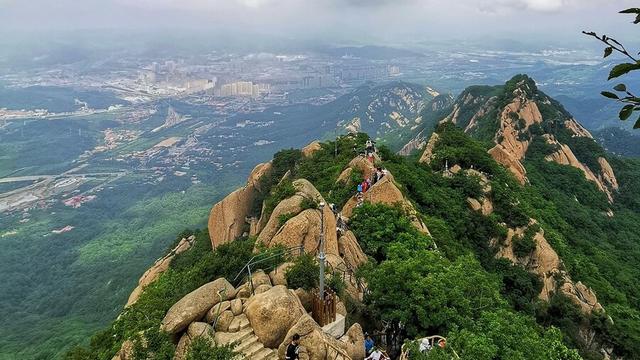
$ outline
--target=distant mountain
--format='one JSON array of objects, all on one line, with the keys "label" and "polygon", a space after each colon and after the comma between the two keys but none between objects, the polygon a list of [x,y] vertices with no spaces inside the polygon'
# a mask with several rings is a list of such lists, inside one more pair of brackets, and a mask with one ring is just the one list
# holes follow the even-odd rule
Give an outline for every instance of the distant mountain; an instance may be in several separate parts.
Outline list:
[{"label": "distant mountain", "polygon": [[422,123],[421,114],[424,107],[440,94],[431,88],[404,82],[393,82],[381,85],[366,84],[328,104],[322,106],[322,111],[328,118],[332,118],[336,123],[339,132],[365,132],[393,147],[397,147],[408,140],[411,133]]},{"label": "distant mountain", "polygon": [[616,155],[627,157],[640,157],[640,133],[636,132],[632,132],[618,127],[609,127],[594,132],[593,134],[595,138],[603,148],[609,152]]}]

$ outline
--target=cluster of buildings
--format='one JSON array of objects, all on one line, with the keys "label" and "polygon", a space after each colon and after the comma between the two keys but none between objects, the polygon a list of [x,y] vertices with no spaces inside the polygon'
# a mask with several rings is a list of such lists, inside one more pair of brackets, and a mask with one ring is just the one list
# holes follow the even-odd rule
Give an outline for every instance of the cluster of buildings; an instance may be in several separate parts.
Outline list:
[{"label": "cluster of buildings", "polygon": [[222,85],[218,91],[217,95],[224,97],[237,96],[258,97],[263,94],[269,94],[271,89],[270,84],[255,84],[250,81],[239,81],[226,84]]}]

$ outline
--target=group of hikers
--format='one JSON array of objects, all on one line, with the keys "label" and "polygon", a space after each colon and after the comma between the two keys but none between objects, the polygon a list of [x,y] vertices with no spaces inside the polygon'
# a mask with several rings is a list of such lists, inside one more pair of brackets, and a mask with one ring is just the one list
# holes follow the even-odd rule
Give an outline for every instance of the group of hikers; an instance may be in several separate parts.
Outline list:
[{"label": "group of hikers", "polygon": [[419,350],[421,353],[425,353],[430,351],[431,350],[436,346],[440,347],[441,348],[445,348],[446,346],[446,341],[443,337],[438,341],[434,343],[427,338],[423,338],[419,346]]},{"label": "group of hikers", "polygon": [[370,177],[365,178],[362,182],[357,185],[357,193],[356,197],[358,201],[357,206],[361,206],[363,202],[364,198],[364,194],[374,185],[382,179],[387,174],[387,170],[381,167],[376,167],[375,173],[372,174],[372,178]]},{"label": "group of hikers", "polygon": [[[365,360],[390,360],[390,358],[382,348],[376,346],[374,341],[368,333],[365,333],[364,346],[366,355]],[[285,357],[286,360],[299,360],[300,340],[300,334],[294,334],[292,340],[286,348]],[[419,349],[420,353],[427,353],[437,346],[443,349],[446,347],[446,339],[442,338],[436,341],[433,337],[431,338],[423,338],[419,345]],[[409,356],[409,354],[404,354],[403,350],[403,356]]]},{"label": "group of hikers", "polygon": [[366,355],[365,360],[387,360],[391,358],[379,347],[376,347],[374,341],[368,333],[365,333],[365,341],[364,339],[365,353]]}]

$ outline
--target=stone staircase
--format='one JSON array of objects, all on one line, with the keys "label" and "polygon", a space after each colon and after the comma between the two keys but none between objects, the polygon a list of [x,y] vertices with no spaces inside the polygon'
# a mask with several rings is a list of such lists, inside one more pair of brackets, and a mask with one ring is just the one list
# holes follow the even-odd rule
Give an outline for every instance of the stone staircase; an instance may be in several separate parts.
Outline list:
[{"label": "stone staircase", "polygon": [[278,356],[277,351],[265,347],[259,340],[251,327],[246,315],[242,314],[235,318],[229,327],[229,332],[215,332],[215,339],[217,344],[227,344],[236,343],[235,351],[242,353],[246,358],[248,360],[277,360]]}]

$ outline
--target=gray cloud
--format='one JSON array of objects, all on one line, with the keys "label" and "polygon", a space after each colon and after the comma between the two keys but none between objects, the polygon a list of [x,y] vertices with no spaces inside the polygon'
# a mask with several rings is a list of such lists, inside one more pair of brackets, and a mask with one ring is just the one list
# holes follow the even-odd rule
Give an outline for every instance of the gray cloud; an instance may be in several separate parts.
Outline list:
[{"label": "gray cloud", "polygon": [[[579,31],[585,28],[601,31],[626,31],[618,26],[623,19],[615,12],[633,4],[632,0],[372,0],[82,0],[0,0],[0,32],[45,31],[60,29],[143,29],[152,31],[156,29],[194,29],[215,34],[221,31],[282,35],[295,38],[310,38],[341,42],[355,41],[366,42],[376,41],[399,42],[424,41],[437,38],[496,36],[522,38],[565,35],[579,38]],[[635,26],[630,31],[638,31]]]}]

